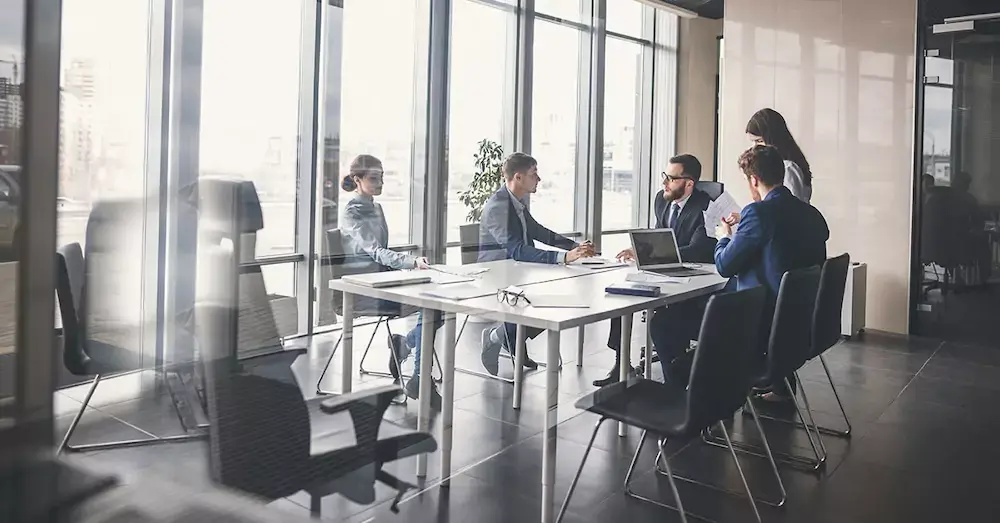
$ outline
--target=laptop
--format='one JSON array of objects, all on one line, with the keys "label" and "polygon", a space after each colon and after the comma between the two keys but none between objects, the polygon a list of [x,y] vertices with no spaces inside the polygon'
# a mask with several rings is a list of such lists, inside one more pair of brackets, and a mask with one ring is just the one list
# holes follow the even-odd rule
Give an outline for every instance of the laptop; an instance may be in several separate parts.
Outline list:
[{"label": "laptop", "polygon": [[346,275],[342,277],[342,280],[353,284],[375,288],[383,288],[428,283],[432,281],[430,276],[424,271],[386,271],[381,272],[352,275]]},{"label": "laptop", "polygon": [[683,277],[699,276],[712,274],[712,272],[685,267],[681,258],[675,235],[673,229],[653,229],[651,230],[635,230],[630,232],[630,237],[633,250],[635,252],[638,269],[642,271],[665,275]]}]

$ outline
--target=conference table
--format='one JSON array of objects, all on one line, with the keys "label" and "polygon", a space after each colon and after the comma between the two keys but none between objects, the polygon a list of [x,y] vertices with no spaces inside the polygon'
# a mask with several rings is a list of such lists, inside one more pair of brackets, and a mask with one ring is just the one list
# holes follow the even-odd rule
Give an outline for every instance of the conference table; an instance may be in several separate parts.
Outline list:
[{"label": "conference table", "polygon": [[[632,361],[631,346],[633,314],[644,310],[650,319],[654,309],[716,292],[724,287],[726,280],[714,273],[661,284],[661,296],[645,297],[607,294],[604,289],[609,285],[625,283],[628,272],[637,272],[634,266],[595,268],[579,264],[551,265],[503,260],[461,266],[461,272],[487,268],[470,282],[457,275],[433,271],[431,283],[378,288],[355,284],[342,280],[330,280],[329,288],[343,293],[343,338],[341,343],[342,393],[351,392],[353,383],[353,304],[355,295],[393,301],[421,308],[426,319],[438,310],[443,316],[442,340],[440,352],[442,409],[440,442],[441,487],[449,487],[453,430],[456,314],[471,315],[492,321],[516,323],[518,333],[514,368],[515,374],[514,407],[519,408],[523,388],[524,328],[531,327],[545,331],[546,348],[545,387],[546,404],[544,430],[541,522],[548,523],[555,520],[554,498],[559,386],[560,337],[562,331],[618,317],[622,318],[622,354],[621,377],[625,380]],[[586,307],[562,308],[541,308],[527,304],[523,299],[513,306],[497,298],[498,291],[512,285],[522,288],[526,297],[564,298],[567,302],[575,300]],[[431,368],[434,358],[426,357],[421,359],[418,417],[418,430],[428,431],[430,426],[430,406]],[[422,354],[430,354],[433,350],[435,323],[426,320],[422,325]],[[450,299],[427,294],[454,285],[463,285],[464,299]],[[417,459],[417,477],[426,477],[428,457],[425,453]],[[646,358],[646,376],[650,375],[650,358]],[[624,436],[625,426],[619,425],[619,435]],[[577,351],[582,353],[582,342]]]}]

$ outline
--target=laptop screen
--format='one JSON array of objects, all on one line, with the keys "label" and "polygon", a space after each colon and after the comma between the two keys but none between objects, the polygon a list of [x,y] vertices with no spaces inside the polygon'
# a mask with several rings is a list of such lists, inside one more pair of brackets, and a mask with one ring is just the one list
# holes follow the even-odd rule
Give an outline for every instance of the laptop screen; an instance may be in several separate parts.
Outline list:
[{"label": "laptop screen", "polygon": [[672,265],[680,264],[681,261],[672,229],[659,229],[657,230],[635,231],[631,232],[631,238],[636,255],[637,265],[641,267]]}]

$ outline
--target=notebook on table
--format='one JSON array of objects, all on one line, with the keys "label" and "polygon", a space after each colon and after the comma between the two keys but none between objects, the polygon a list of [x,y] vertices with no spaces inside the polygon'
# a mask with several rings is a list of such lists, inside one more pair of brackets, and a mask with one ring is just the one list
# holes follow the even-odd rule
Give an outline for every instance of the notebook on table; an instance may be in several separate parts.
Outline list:
[{"label": "notebook on table", "polygon": [[414,271],[388,271],[382,272],[343,276],[342,280],[346,282],[358,285],[375,288],[383,288],[427,283],[431,282],[431,277],[425,273]]}]

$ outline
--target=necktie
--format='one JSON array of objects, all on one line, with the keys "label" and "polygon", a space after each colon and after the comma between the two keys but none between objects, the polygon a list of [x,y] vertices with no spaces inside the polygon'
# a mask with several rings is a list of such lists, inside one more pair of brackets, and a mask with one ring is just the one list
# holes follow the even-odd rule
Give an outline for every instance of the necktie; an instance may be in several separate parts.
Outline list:
[{"label": "necktie", "polygon": [[679,205],[677,203],[673,203],[671,206],[667,224],[668,228],[674,228],[680,211]]}]

